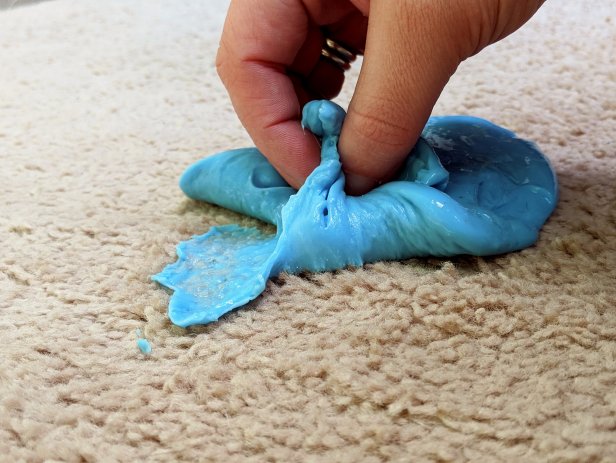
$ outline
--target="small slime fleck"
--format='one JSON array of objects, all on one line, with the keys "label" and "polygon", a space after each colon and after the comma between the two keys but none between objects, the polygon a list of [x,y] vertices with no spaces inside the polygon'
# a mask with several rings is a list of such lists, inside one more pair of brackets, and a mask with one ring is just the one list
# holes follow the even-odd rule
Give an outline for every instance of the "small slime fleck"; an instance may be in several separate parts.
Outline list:
[{"label": "small slime fleck", "polygon": [[148,340],[144,338],[144,336],[141,329],[137,328],[139,329],[136,329],[135,333],[137,337],[137,345],[140,350],[143,354],[147,355],[151,354],[152,349],[150,344]]},{"label": "small slime fleck", "polygon": [[152,351],[152,349],[150,344],[147,339],[143,338],[141,338],[137,340],[137,345],[141,352],[146,355],[150,355]]}]

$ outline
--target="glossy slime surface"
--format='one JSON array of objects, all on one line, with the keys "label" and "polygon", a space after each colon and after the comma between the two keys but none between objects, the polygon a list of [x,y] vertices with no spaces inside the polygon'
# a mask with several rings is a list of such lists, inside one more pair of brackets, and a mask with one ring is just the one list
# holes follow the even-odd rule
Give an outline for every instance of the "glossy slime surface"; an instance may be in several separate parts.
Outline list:
[{"label": "glossy slime surface", "polygon": [[492,255],[522,249],[534,243],[542,226],[554,209],[557,198],[557,181],[549,162],[533,144],[518,138],[511,132],[479,118],[455,116],[431,118],[396,180],[383,185],[360,197],[346,196],[337,147],[338,138],[345,114],[340,107],[328,101],[315,101],[305,105],[302,124],[322,139],[322,161],[298,192],[288,185],[256,148],[227,151],[204,159],[190,166],[180,179],[180,186],[187,196],[219,205],[277,225],[277,235],[265,234],[256,229],[229,225],[212,228],[209,232],[177,245],[178,260],[152,278],[175,292],[170,299],[169,314],[171,321],[180,326],[208,323],[255,298],[264,290],[267,279],[282,272],[325,271],[382,260],[395,260],[419,256]]}]

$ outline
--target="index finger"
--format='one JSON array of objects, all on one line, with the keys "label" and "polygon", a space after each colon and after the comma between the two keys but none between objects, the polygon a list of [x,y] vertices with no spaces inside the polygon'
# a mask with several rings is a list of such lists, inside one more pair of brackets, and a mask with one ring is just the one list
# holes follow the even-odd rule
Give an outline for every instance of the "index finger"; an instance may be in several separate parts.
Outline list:
[{"label": "index finger", "polygon": [[292,80],[286,73],[287,67],[291,65],[305,41],[309,31],[309,17],[301,0],[259,0],[257,7],[254,0],[235,0],[231,4],[225,24],[217,59],[218,72],[229,93],[233,105],[241,121],[251,136],[257,147],[292,186],[299,187],[312,170],[318,165],[320,148],[317,141],[312,134],[303,130],[300,124],[301,108]]}]

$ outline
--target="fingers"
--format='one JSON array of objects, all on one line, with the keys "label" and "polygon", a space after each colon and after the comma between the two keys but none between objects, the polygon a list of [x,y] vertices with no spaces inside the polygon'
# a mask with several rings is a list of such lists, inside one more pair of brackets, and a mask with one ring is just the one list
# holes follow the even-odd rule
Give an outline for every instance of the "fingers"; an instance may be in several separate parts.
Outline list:
[{"label": "fingers", "polygon": [[306,177],[319,163],[319,145],[314,136],[302,130],[300,123],[301,107],[293,82],[286,73],[305,41],[309,28],[309,19],[300,1],[260,0],[257,8],[252,0],[234,0],[231,4],[224,28],[217,60],[218,72],[229,93],[234,108],[258,148],[290,184],[297,188],[301,185]]},{"label": "fingers", "polygon": [[455,48],[451,47],[451,31],[446,30],[452,22],[447,17],[446,0],[420,1],[392,0],[386,2],[371,2],[370,14],[364,61],[356,89],[343,127],[339,144],[342,162],[347,178],[347,191],[352,194],[363,194],[381,182],[391,178],[416,143],[438,97],[459,63]]},{"label": "fingers", "polygon": [[[319,147],[315,137],[300,128],[301,105],[314,98],[331,98],[339,92],[344,76],[335,66],[319,58],[323,38],[319,26],[325,26],[330,37],[363,52],[367,26],[366,58],[340,139],[340,151],[347,177],[347,191],[361,194],[382,181],[391,178],[415,143],[441,91],[461,60],[516,29],[537,10],[544,0],[502,0],[488,3],[478,0],[391,0],[385,1],[351,0],[260,0],[257,9],[253,0],[232,0],[217,59],[218,71],[229,93],[236,112],[257,146],[290,184],[298,188],[319,161]],[[493,15],[501,18],[494,24]]]},{"label": "fingers", "polygon": [[329,64],[318,62],[323,39],[318,26],[337,22],[353,12],[353,5],[346,0],[331,0],[326,4],[320,0],[259,0],[258,8],[253,0],[232,0],[224,27],[217,62],[218,72],[229,93],[235,110],[257,147],[292,186],[298,188],[320,162],[320,150],[318,142],[311,133],[302,129],[300,123],[301,107],[308,99],[332,97],[339,92],[343,79],[343,74]]},{"label": "fingers", "polygon": [[290,184],[297,188],[320,162],[320,148],[314,136],[300,127],[301,106],[311,99],[330,98],[339,93],[344,77],[343,73],[330,63],[319,60],[323,39],[320,26],[331,26],[334,34],[348,37],[350,45],[362,48],[365,37],[365,19],[349,0],[260,0],[257,8],[253,0],[232,0],[225,25],[217,60],[218,72],[228,91],[238,116],[259,149]]},{"label": "fingers", "polygon": [[544,0],[502,0],[495,2],[485,2],[478,0],[392,0],[369,2],[369,18],[365,57],[359,80],[342,131],[339,145],[342,162],[347,176],[347,191],[352,194],[363,194],[381,182],[392,178],[416,142],[441,92],[461,61],[476,53],[486,46],[499,40],[521,27],[543,4]]}]

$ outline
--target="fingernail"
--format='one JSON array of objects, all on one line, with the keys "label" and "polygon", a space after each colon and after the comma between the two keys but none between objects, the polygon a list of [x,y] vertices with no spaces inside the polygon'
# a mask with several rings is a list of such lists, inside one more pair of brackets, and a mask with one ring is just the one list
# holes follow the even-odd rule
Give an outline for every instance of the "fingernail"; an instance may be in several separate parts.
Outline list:
[{"label": "fingernail", "polygon": [[353,173],[345,173],[346,183],[346,187],[345,189],[347,193],[354,196],[358,196],[362,195],[366,193],[376,186],[378,182],[374,179]]}]

